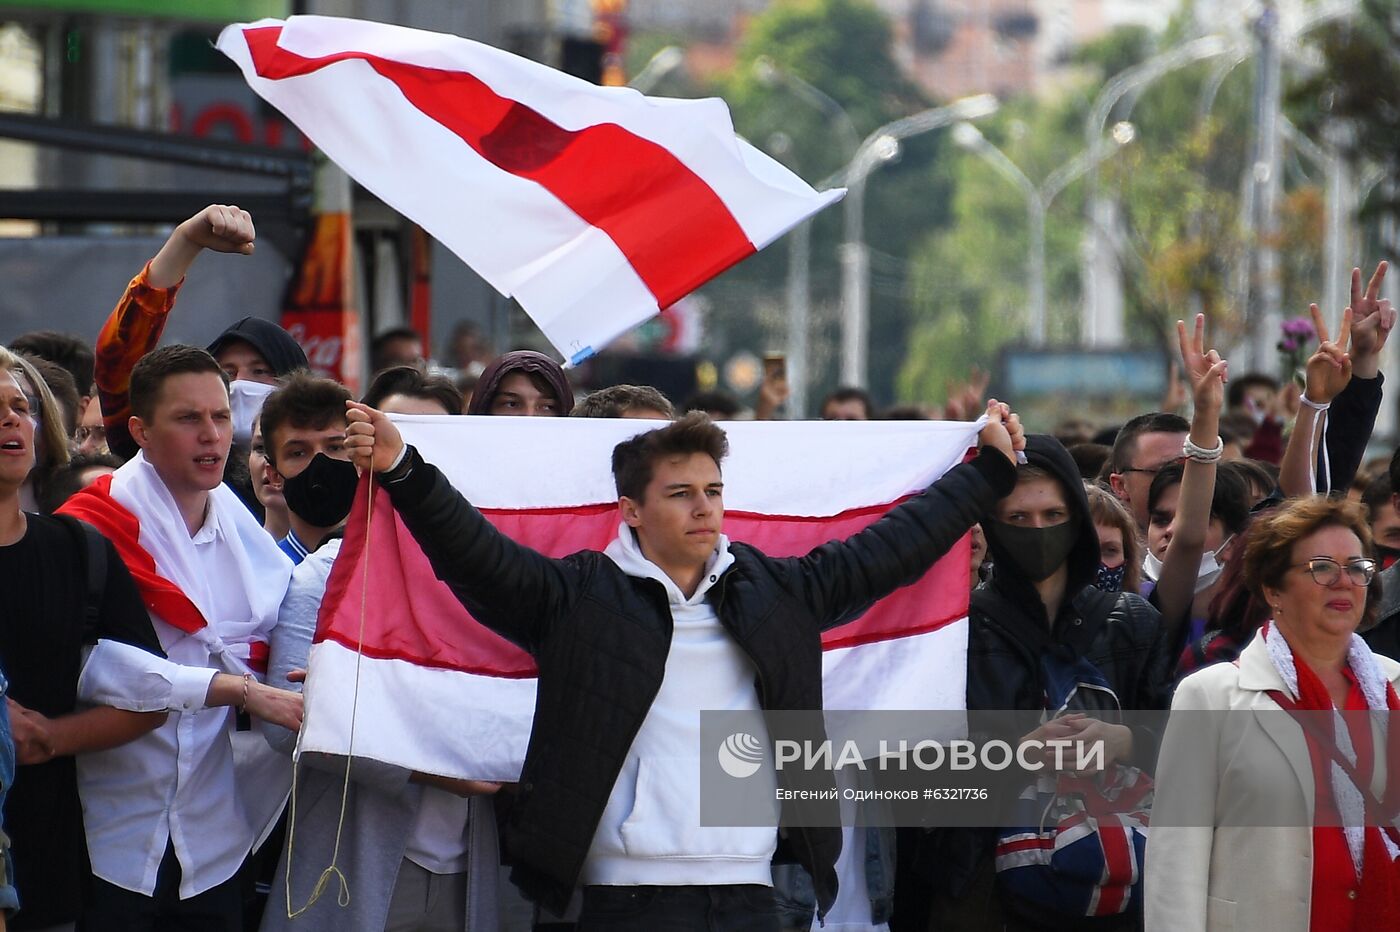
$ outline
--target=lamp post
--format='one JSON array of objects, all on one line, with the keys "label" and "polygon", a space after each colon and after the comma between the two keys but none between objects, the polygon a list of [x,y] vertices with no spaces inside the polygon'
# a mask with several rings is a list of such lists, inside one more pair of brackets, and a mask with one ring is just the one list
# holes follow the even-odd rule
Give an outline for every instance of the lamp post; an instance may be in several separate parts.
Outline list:
[{"label": "lamp post", "polygon": [[[1112,110],[1124,96],[1142,89],[1160,77],[1195,63],[1219,57],[1237,49],[1236,44],[1220,35],[1207,35],[1168,50],[1122,72],[1108,81],[1095,99],[1085,123],[1086,147],[1091,151],[1102,141]],[[1091,167],[1085,202],[1089,226],[1085,264],[1089,270],[1085,277],[1081,330],[1082,339],[1091,346],[1101,342],[1100,320],[1105,302],[1101,293],[1097,267],[1106,216],[1112,207],[1100,198],[1097,172]]]},{"label": "lamp post", "polygon": [[953,139],[956,144],[980,157],[1018,187],[1026,197],[1030,246],[1027,262],[1027,275],[1030,310],[1030,344],[1041,347],[1046,343],[1047,325],[1047,308],[1045,274],[1045,231],[1046,215],[1051,202],[1070,184],[1135,139],[1135,129],[1131,123],[1121,122],[1112,127],[1111,140],[1099,140],[1097,145],[1083,151],[1054,171],[1038,186],[1007,156],[970,123],[960,123],[953,128]]},{"label": "lamp post", "polygon": [[649,93],[668,75],[684,63],[685,52],[678,46],[668,45],[657,51],[627,84],[631,87],[645,94]]},{"label": "lamp post", "polygon": [[994,95],[984,94],[958,100],[946,106],[930,109],[881,126],[862,141],[848,165],[827,181],[845,184],[848,190],[844,206],[844,240],[841,247],[842,285],[842,348],[841,383],[862,388],[867,380],[869,268],[868,253],[863,234],[863,206],[866,181],[870,173],[899,154],[900,141],[956,123],[985,117],[995,112],[999,106]]},{"label": "lamp post", "polygon": [[[787,378],[789,389],[788,410],[801,418],[806,412],[807,398],[810,316],[810,249],[812,220],[808,219],[801,223],[788,234],[788,257],[786,291],[788,309],[787,332]],[[835,99],[807,81],[782,69],[765,56],[757,59],[754,64],[755,73],[761,83],[770,87],[782,84],[804,102],[828,116],[842,139],[847,159],[852,158],[859,147],[859,135],[849,114]]]}]

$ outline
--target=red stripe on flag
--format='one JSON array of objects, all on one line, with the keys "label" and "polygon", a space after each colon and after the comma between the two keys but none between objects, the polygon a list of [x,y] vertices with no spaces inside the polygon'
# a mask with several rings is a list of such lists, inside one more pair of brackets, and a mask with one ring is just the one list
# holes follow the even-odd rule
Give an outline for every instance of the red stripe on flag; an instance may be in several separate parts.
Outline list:
[{"label": "red stripe on flag", "polygon": [[1133,880],[1133,850],[1130,830],[1113,819],[1099,820],[1098,833],[1104,856],[1104,872],[1095,900],[1091,905],[1091,914],[1100,916],[1113,915],[1123,912],[1130,894]]},{"label": "red stripe on flag", "polygon": [[[376,659],[400,659],[424,666],[506,678],[534,677],[535,667],[529,655],[475,621],[443,582],[436,580],[432,568],[382,490],[376,492],[371,545],[366,550],[364,483],[347,526],[343,548],[333,567],[321,611],[316,641],[331,640]],[[878,602],[856,620],[823,634],[823,648],[828,650],[925,633],[967,616],[970,542],[965,536],[917,582]],[[526,509],[483,509],[483,514],[505,535],[550,557],[562,557],[583,550],[603,550],[616,536],[620,521],[615,503],[568,508]],[[725,513],[725,532],[732,540],[746,542],[774,557],[801,555],[828,541],[843,539],[869,526],[894,504],[856,509],[826,518],[771,516],[740,512]],[[366,552],[370,555],[373,581],[364,597],[364,637],[361,643],[361,583]]]},{"label": "red stripe on flag", "polygon": [[1000,841],[996,847],[996,853],[998,857],[1030,850],[1048,850],[1054,848],[1054,839],[1048,836],[1038,836],[1011,841]]},{"label": "red stripe on flag", "polygon": [[477,153],[502,170],[539,183],[586,222],[606,233],[615,243],[663,309],[756,250],[723,201],[708,184],[662,146],[609,122],[567,131],[524,104],[499,95],[472,74],[401,63],[356,50],[309,59],[278,47],[282,26],[244,29],[243,33],[258,75],[274,81],[309,74],[341,61],[361,60],[398,87],[410,104],[463,140]]}]

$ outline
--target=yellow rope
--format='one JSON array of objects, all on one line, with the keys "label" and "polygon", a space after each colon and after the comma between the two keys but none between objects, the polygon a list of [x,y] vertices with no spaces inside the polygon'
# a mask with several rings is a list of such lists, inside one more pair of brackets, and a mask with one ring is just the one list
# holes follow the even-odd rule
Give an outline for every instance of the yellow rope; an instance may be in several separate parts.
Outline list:
[{"label": "yellow rope", "polygon": [[288,920],[294,920],[307,911],[319,900],[333,877],[339,881],[340,889],[337,899],[340,908],[347,908],[351,900],[348,881],[338,864],[348,798],[357,716],[363,643],[367,604],[367,592],[371,549],[370,544],[375,488],[374,475],[371,470],[368,485],[368,501],[364,547],[362,555],[363,563],[354,685],[352,700],[350,728],[338,822],[331,862],[321,874],[307,902],[299,909],[293,910],[291,885],[297,800],[297,774],[299,759],[294,766],[287,834],[287,864],[284,882]]}]

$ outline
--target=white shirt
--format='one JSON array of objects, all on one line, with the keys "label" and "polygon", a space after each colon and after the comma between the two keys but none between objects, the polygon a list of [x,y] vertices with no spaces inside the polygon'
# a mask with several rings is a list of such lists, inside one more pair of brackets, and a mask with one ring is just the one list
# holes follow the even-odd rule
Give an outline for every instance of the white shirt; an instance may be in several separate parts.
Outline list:
[{"label": "white shirt", "polygon": [[[424,786],[422,792],[413,830],[407,842],[404,857],[431,873],[440,875],[460,873],[467,869],[468,855],[468,820],[470,800],[431,786]],[[484,802],[489,806],[492,802],[487,798]]]},{"label": "white shirt", "polygon": [[[153,616],[151,621],[170,662],[130,647],[123,651],[104,641],[93,651],[79,687],[82,699],[143,711],[165,708],[172,710],[163,726],[121,747],[77,757],[77,771],[93,874],[119,887],[151,896],[168,842],[172,842],[182,870],[179,898],[188,899],[232,878],[251,849],[262,826],[253,826],[236,789],[231,735],[235,713],[227,707],[206,708],[204,702],[212,677],[221,670],[203,642]],[[223,618],[245,622],[252,612],[238,574],[228,571],[236,559],[212,505],[204,524],[190,541],[219,615],[207,620],[217,633]]]}]

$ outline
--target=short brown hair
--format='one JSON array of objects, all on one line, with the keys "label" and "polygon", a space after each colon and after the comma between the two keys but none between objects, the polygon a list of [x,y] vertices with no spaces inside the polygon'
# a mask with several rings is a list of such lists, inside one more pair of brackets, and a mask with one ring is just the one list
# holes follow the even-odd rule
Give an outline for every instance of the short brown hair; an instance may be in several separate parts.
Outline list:
[{"label": "short brown hair", "polygon": [[1084,484],[1089,506],[1090,520],[1096,525],[1100,524],[1119,529],[1122,535],[1125,570],[1122,589],[1126,592],[1137,592],[1141,583],[1143,556],[1143,547],[1137,536],[1137,526],[1127,508],[1109,491],[1096,481],[1086,481]]},{"label": "short brown hair", "polygon": [[67,437],[72,437],[76,431],[82,412],[80,392],[70,373],[62,366],[48,359],[26,353],[21,353],[33,366],[47,385],[64,416],[63,427]]},{"label": "short brown hair", "polygon": [[131,412],[145,421],[151,418],[159,401],[164,382],[175,375],[211,373],[219,376],[227,389],[228,377],[213,356],[201,348],[184,344],[171,344],[154,350],[141,358],[132,369],[129,392]]},{"label": "short brown hair", "polygon": [[[1244,576],[1250,588],[1263,599],[1263,587],[1280,588],[1293,561],[1292,548],[1299,541],[1324,528],[1339,527],[1353,532],[1359,538],[1363,554],[1371,553],[1372,538],[1364,507],[1357,503],[1344,500],[1332,500],[1319,496],[1290,500],[1272,514],[1258,518],[1248,538],[1244,561]],[[1367,624],[1379,600],[1368,592],[1366,616],[1362,620],[1362,628]],[[1378,577],[1373,577],[1371,590],[1378,590]]]},{"label": "short brown hair", "polygon": [[94,379],[95,359],[93,350],[82,338],[55,331],[32,331],[14,338],[8,346],[12,351],[32,357],[38,357],[59,365],[71,375],[79,395],[90,394],[89,389]]},{"label": "short brown hair", "polygon": [[658,390],[650,386],[625,384],[619,384],[590,393],[576,405],[570,415],[576,417],[601,418],[618,418],[633,410],[655,410],[669,420],[676,417],[671,402]]},{"label": "short brown hair", "polygon": [[463,412],[464,396],[451,379],[441,375],[425,375],[413,366],[395,366],[383,370],[375,376],[362,399],[362,403],[378,409],[388,397],[399,395],[439,403],[449,414],[458,415]]},{"label": "short brown hair", "polygon": [[653,476],[654,463],[659,458],[676,455],[708,454],[719,467],[728,452],[727,436],[704,412],[692,411],[665,427],[642,433],[615,446],[612,458],[612,468],[618,495],[642,502],[647,488]]},{"label": "short brown hair", "polygon": [[268,463],[276,468],[276,431],[283,426],[321,430],[338,420],[346,420],[346,402],[352,399],[352,395],[343,385],[332,379],[314,376],[305,370],[297,370],[284,378],[280,387],[268,395],[261,409],[259,418],[264,446],[264,455]]},{"label": "short brown hair", "polygon": [[1119,430],[1113,444],[1110,459],[1113,472],[1121,474],[1132,467],[1137,451],[1138,440],[1141,435],[1149,433],[1190,433],[1190,423],[1180,416],[1172,413],[1156,412],[1137,416],[1133,418]]}]

